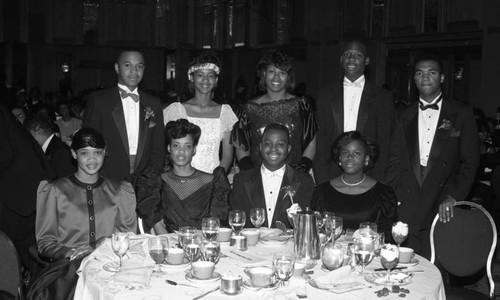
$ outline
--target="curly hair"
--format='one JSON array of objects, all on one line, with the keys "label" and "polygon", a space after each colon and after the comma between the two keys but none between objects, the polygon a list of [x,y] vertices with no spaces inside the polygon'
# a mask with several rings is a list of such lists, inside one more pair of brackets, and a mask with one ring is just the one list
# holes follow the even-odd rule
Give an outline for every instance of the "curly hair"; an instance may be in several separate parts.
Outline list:
[{"label": "curly hair", "polygon": [[177,120],[168,122],[164,130],[165,140],[165,147],[171,144],[172,140],[176,139],[180,139],[186,137],[187,135],[191,135],[195,147],[198,143],[201,135],[201,128],[185,119],[179,119]]},{"label": "curly hair", "polygon": [[345,132],[340,135],[335,141],[332,147],[331,152],[331,156],[334,162],[339,163],[340,161],[340,155],[343,148],[353,141],[357,141],[361,143],[365,151],[366,156],[370,158],[366,167],[365,165],[365,169],[369,169],[373,167],[375,163],[378,158],[378,150],[377,146],[366,139],[357,131],[348,131],[350,132]]},{"label": "curly hair", "polygon": [[288,73],[287,88],[288,91],[292,91],[295,87],[295,77],[293,65],[293,58],[283,52],[274,49],[266,52],[262,58],[258,60],[257,67],[257,75],[260,79],[258,85],[261,91],[267,91],[266,83],[265,74],[269,66],[272,65]]}]

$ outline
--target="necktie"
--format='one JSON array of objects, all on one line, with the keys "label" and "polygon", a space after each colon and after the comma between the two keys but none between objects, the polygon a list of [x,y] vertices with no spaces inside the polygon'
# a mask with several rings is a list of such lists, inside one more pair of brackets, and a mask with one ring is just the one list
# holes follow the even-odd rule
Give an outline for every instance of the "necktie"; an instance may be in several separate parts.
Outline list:
[{"label": "necktie", "polygon": [[132,93],[130,93],[125,90],[120,88],[119,91],[122,99],[124,99],[128,97],[130,97],[136,102],[140,101],[139,100],[139,95]]},{"label": "necktie", "polygon": [[284,176],[285,169],[279,169],[275,171],[274,172],[269,170],[266,168],[264,168],[264,172],[263,172],[266,177],[280,177]]},{"label": "necktie", "polygon": [[442,95],[436,102],[432,104],[426,105],[422,102],[420,102],[419,106],[422,111],[424,111],[428,109],[439,110],[438,102],[439,103],[442,99]]}]

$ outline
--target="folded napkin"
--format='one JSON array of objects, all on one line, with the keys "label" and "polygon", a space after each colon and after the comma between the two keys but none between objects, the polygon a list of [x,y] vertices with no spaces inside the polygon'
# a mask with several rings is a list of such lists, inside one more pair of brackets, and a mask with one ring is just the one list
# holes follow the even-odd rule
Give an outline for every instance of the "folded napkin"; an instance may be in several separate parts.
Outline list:
[{"label": "folded napkin", "polygon": [[144,286],[148,285],[151,276],[153,271],[152,267],[143,267],[141,268],[125,268],[118,271],[114,277],[115,281],[124,283],[129,284],[136,284]]},{"label": "folded napkin", "polygon": [[318,287],[327,288],[337,284],[345,283],[349,283],[353,282],[353,274],[351,266],[347,265],[332,271],[331,271],[325,275],[318,277],[314,278],[314,280],[318,286]]}]

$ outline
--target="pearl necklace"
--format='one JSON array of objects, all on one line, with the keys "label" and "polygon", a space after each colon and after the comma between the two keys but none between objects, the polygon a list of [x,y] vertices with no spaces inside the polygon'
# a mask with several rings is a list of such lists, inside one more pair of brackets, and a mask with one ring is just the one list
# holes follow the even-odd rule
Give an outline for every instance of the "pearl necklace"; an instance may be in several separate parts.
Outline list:
[{"label": "pearl necklace", "polygon": [[346,185],[349,186],[355,186],[359,185],[364,182],[364,181],[366,178],[366,174],[364,174],[362,179],[359,182],[355,183],[350,183],[346,182],[344,178],[344,174],[342,174],[341,177],[342,182]]},{"label": "pearl necklace", "polygon": [[175,174],[175,173],[172,169],[172,174],[182,183],[184,183],[190,178],[197,172],[196,168],[193,173],[187,176],[183,176]]}]

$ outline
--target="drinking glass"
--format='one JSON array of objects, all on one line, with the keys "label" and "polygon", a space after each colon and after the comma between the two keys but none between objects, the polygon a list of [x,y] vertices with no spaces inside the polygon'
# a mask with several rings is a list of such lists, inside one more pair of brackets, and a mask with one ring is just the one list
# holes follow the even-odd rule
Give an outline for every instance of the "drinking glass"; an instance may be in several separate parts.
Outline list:
[{"label": "drinking glass", "polygon": [[321,213],[317,211],[315,211],[317,229],[319,233],[323,225],[323,219]]},{"label": "drinking glass", "polygon": [[293,253],[284,251],[280,251],[273,254],[273,265],[275,269],[277,277],[280,282],[280,286],[284,286],[286,281],[291,277],[294,271],[294,265],[295,261]]},{"label": "drinking glass", "polygon": [[234,210],[229,212],[228,220],[229,218],[229,224],[236,235],[240,235],[241,230],[244,228],[246,221],[246,215],[245,211],[239,210]]},{"label": "drinking glass", "polygon": [[375,249],[374,244],[374,240],[370,238],[366,238],[361,236],[361,237],[354,239],[354,252],[357,262],[361,264],[362,268],[359,274],[365,274],[365,266],[371,262],[374,256]]},{"label": "drinking glass", "polygon": [[325,244],[330,242],[334,236],[335,232],[334,225],[334,221],[330,218],[323,218],[323,231],[325,232],[326,238]]},{"label": "drinking glass", "polygon": [[333,232],[334,240],[337,240],[340,236],[342,232],[343,228],[343,221],[342,217],[336,216],[331,217],[331,218],[333,222]]},{"label": "drinking glass", "polygon": [[202,226],[202,233],[205,239],[210,240],[212,241],[217,239],[218,234],[220,227],[220,222],[218,218],[210,217],[208,218],[203,218],[201,228]]},{"label": "drinking glass", "polygon": [[380,257],[381,263],[383,267],[387,270],[387,277],[386,282],[389,283],[391,282],[390,277],[390,271],[397,266],[399,259],[399,249],[396,245],[388,244],[384,244],[381,248]]},{"label": "drinking glass", "polygon": [[197,231],[196,227],[190,226],[183,226],[185,227],[180,227],[178,233],[178,242],[181,248],[184,248],[185,246],[185,240],[187,239],[191,239],[195,236]]},{"label": "drinking glass", "polygon": [[250,219],[255,228],[259,229],[265,221],[266,213],[265,209],[263,208],[251,208],[250,213]]},{"label": "drinking glass", "polygon": [[378,230],[377,228],[377,224],[373,222],[361,222],[359,226],[359,234],[365,236],[370,236],[374,238],[377,234]]},{"label": "drinking glass", "polygon": [[196,261],[199,257],[201,253],[201,248],[202,240],[201,236],[198,235],[194,235],[188,238],[184,238],[184,246],[183,248],[186,256],[190,262],[192,262]]},{"label": "drinking glass", "polygon": [[112,235],[111,240],[112,248],[114,252],[118,257],[119,255],[119,267],[121,270],[122,264],[122,258],[126,253],[128,250],[130,242],[129,241],[129,237],[127,233],[117,232],[113,232]]},{"label": "drinking glass", "polygon": [[220,258],[220,246],[219,242],[215,241],[206,240],[202,242],[201,251],[201,256],[202,260],[214,262],[216,265]]},{"label": "drinking glass", "polygon": [[393,224],[392,229],[392,236],[399,248],[401,244],[402,244],[407,237],[408,235],[408,225],[405,223],[401,222],[397,222]]},{"label": "drinking glass", "polygon": [[154,273],[162,273],[160,267],[160,265],[165,259],[168,254],[169,245],[168,238],[163,236],[157,236],[150,238],[148,241],[148,247],[149,253],[151,257],[155,262],[155,268]]}]

